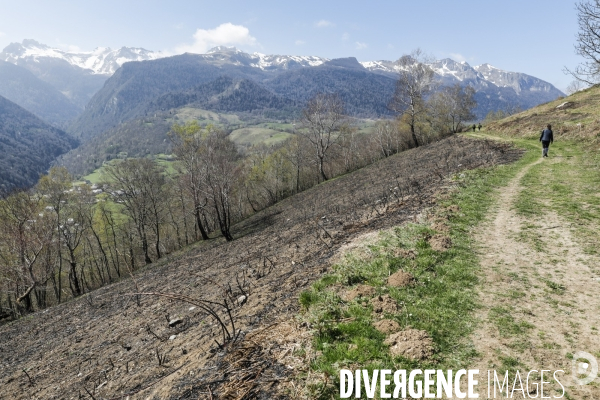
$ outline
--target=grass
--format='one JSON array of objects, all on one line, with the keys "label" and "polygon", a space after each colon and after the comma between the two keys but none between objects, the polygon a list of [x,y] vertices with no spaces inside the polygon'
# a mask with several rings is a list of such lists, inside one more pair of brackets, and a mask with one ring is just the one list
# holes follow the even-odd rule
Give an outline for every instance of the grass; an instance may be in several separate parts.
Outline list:
[{"label": "grass", "polygon": [[[444,213],[447,205],[458,205],[460,212],[448,214],[449,235],[454,245],[443,253],[431,249],[426,238],[435,233],[426,223],[407,224],[390,231],[381,233],[378,242],[369,246],[368,257],[349,255],[328,274],[301,295],[299,300],[304,311],[300,317],[314,329],[314,347],[320,354],[311,364],[311,370],[327,378],[311,387],[315,398],[339,397],[339,369],[422,369],[456,369],[466,367],[476,354],[472,345],[467,339],[476,325],[474,314],[478,304],[475,288],[478,282],[478,258],[470,232],[484,219],[494,200],[494,189],[504,186],[524,165],[533,161],[534,155],[528,153],[515,164],[464,172],[456,181],[459,188],[439,204],[438,213]],[[373,327],[374,320],[369,302],[364,300],[344,301],[340,294],[358,283],[367,284],[376,288],[378,294],[389,294],[400,306],[398,313],[386,314],[386,318],[394,320],[403,328],[425,330],[434,341],[434,356],[422,362],[400,357],[393,357],[384,343],[385,336]],[[409,271],[416,279],[416,284],[410,287],[396,288],[386,286],[386,276],[399,270]],[[512,321],[506,321],[507,330],[529,330],[530,326]],[[414,250],[414,259],[398,256],[402,251]],[[522,296],[515,292],[514,296]]]},{"label": "grass", "polygon": [[[172,156],[164,154],[159,154],[151,156],[157,163],[157,164],[164,168],[166,175],[171,176],[178,174],[176,170],[173,163],[174,159]],[[88,181],[92,184],[97,184],[102,183],[105,177],[104,174],[104,166],[107,165],[111,165],[119,159],[113,159],[104,163],[104,165],[99,168],[98,168],[91,173],[81,178],[79,182],[84,183],[82,182]]]},{"label": "grass", "polygon": [[[238,145],[250,146],[258,144],[272,145],[283,142],[288,138],[292,136],[292,134],[268,128],[263,128],[250,127],[234,130],[230,135],[230,139]],[[269,126],[274,124],[265,124]]]},{"label": "grass", "polygon": [[[527,189],[520,192],[516,204],[516,209],[520,214],[530,218],[542,218],[547,211],[552,211],[559,215],[563,220],[573,222],[574,231],[581,243],[585,244],[584,249],[588,254],[596,254],[600,241],[597,234],[600,218],[600,158],[596,152],[590,151],[581,142],[558,140],[551,145],[549,158],[531,168],[523,178],[522,183]],[[516,139],[517,143],[530,149],[532,153],[539,157],[541,152],[539,142],[534,140]],[[558,158],[561,162],[553,162],[553,158]]]}]

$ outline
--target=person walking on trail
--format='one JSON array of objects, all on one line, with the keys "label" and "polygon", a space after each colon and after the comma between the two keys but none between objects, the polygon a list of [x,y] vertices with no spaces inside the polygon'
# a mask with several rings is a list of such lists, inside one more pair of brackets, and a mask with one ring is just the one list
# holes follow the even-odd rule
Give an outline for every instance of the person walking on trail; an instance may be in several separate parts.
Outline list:
[{"label": "person walking on trail", "polygon": [[542,157],[548,157],[548,152],[550,143],[553,143],[553,134],[550,123],[548,124],[546,129],[543,130],[539,139],[542,143],[543,149],[542,153]]},{"label": "person walking on trail", "polygon": [[477,125],[473,124],[472,127],[473,132],[475,132],[476,128],[476,126]]},{"label": "person walking on trail", "polygon": [[478,126],[478,131],[480,131],[482,127],[482,125],[480,122]]}]

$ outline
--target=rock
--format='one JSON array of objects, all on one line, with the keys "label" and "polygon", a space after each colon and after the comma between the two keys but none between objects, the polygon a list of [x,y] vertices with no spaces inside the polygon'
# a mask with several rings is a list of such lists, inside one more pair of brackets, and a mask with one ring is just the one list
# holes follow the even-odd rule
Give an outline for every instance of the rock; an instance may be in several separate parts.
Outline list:
[{"label": "rock", "polygon": [[388,277],[387,282],[388,286],[399,287],[404,287],[412,285],[414,283],[415,279],[411,274],[400,270]]},{"label": "rock", "polygon": [[574,103],[573,102],[569,102],[567,101],[557,106],[556,109],[562,110],[573,107],[574,105]]},{"label": "rock", "polygon": [[386,344],[390,346],[390,353],[394,356],[403,356],[403,357],[415,360],[423,360],[431,357],[433,353],[433,341],[426,331],[412,329],[408,329],[390,335],[384,342]]},{"label": "rock", "polygon": [[246,302],[247,298],[247,296],[246,295],[242,295],[237,298],[237,303],[240,305],[244,304]]},{"label": "rock", "polygon": [[385,334],[395,333],[399,331],[400,329],[400,325],[395,321],[387,319],[384,319],[374,323],[374,327],[379,331]]},{"label": "rock", "polygon": [[183,323],[183,319],[179,318],[176,318],[169,321],[169,327],[173,327],[179,324]]},{"label": "rock", "polygon": [[177,338],[177,335],[171,335],[169,338],[169,340],[173,340]]},{"label": "rock", "polygon": [[381,295],[376,297],[371,300],[371,303],[373,307],[373,311],[376,313],[393,313],[397,312],[399,308],[397,302],[387,294],[382,296]]},{"label": "rock", "polygon": [[196,307],[194,306],[192,307],[191,308],[190,306],[189,311],[193,311]]},{"label": "rock", "polygon": [[370,285],[359,284],[346,293],[344,297],[346,301],[352,301],[358,297],[371,297],[376,294],[376,289]]}]

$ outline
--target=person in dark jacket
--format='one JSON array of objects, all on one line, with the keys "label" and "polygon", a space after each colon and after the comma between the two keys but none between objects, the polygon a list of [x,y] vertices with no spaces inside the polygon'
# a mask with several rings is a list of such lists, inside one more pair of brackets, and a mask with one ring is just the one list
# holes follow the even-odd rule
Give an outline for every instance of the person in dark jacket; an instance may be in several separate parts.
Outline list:
[{"label": "person in dark jacket", "polygon": [[548,152],[550,143],[553,143],[553,134],[550,123],[548,124],[546,129],[543,130],[539,139],[542,143],[543,149],[542,153],[542,157],[548,157]]}]

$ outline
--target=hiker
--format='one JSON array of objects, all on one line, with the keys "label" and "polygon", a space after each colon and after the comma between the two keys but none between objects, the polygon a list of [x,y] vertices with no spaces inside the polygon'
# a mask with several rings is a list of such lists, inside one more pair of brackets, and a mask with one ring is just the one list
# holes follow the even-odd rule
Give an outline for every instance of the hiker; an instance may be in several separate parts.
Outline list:
[{"label": "hiker", "polygon": [[543,130],[539,139],[542,143],[543,149],[542,153],[542,157],[548,157],[549,144],[553,142],[553,134],[550,123],[548,124],[546,129]]},{"label": "hiker", "polygon": [[472,127],[473,132],[475,132],[476,128],[476,126],[477,125],[473,124]]},{"label": "hiker", "polygon": [[479,122],[478,128],[479,132],[481,130],[482,126],[481,122],[480,124]]}]

